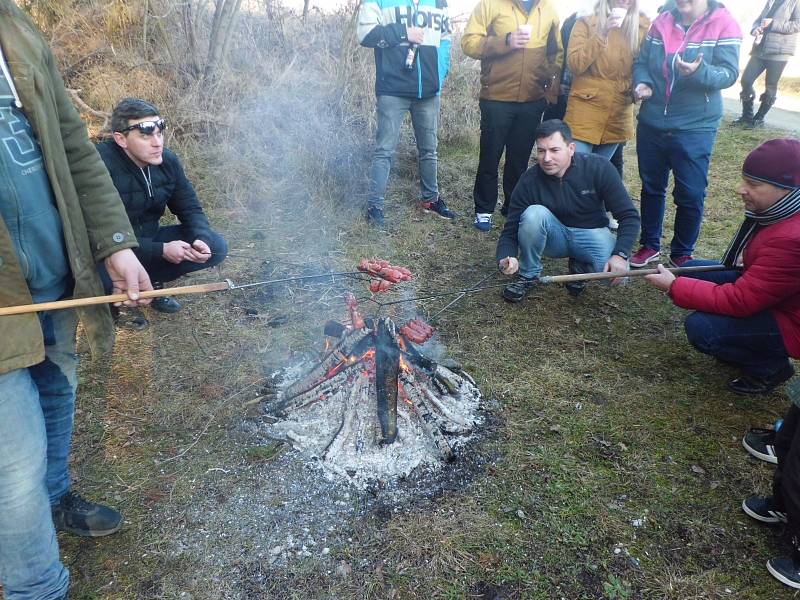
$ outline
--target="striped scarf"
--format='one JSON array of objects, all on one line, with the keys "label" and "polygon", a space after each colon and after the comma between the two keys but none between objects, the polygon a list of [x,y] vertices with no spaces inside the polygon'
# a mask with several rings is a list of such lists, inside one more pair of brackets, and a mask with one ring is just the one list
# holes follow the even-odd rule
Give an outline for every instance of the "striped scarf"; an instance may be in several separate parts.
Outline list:
[{"label": "striped scarf", "polygon": [[759,228],[777,223],[800,213],[800,188],[794,188],[784,197],[764,212],[757,213],[750,211],[745,211],[745,218],[736,235],[723,256],[722,263],[729,268],[736,268],[737,260],[743,251],[746,245]]}]

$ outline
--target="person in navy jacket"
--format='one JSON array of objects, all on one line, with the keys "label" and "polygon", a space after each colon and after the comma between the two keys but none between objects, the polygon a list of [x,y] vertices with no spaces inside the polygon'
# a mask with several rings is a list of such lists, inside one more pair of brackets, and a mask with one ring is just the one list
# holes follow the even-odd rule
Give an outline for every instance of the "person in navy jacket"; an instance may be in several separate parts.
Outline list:
[{"label": "person in navy jacket", "polygon": [[440,89],[449,68],[451,33],[446,0],[364,0],[359,7],[357,33],[360,45],[374,49],[376,70],[377,121],[376,142],[369,173],[369,192],[366,220],[373,226],[383,227],[385,196],[390,171],[406,113],[410,114],[417,146],[420,181],[420,203],[423,210],[451,220],[456,216],[440,197],[438,183],[438,128]]}]

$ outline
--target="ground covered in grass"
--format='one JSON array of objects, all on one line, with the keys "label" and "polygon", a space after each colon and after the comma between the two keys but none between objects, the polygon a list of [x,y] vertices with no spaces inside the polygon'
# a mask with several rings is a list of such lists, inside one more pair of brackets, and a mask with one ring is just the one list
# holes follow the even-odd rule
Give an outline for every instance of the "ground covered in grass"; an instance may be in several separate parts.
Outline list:
[{"label": "ground covered in grass", "polygon": [[[62,535],[59,540],[73,576],[73,598],[566,598],[716,598],[769,599],[792,596],[766,573],[765,560],[787,550],[774,531],[754,524],[740,511],[741,500],[752,492],[768,492],[771,469],[747,457],[739,442],[747,427],[771,424],[787,404],[781,394],[752,399],[733,395],[724,384],[734,373],[690,349],[682,330],[683,312],[641,281],[614,288],[594,285],[576,300],[558,286],[539,287],[522,305],[505,304],[496,288],[467,296],[439,316],[437,341],[476,378],[486,398],[487,430],[448,473],[433,476],[441,485],[415,487],[413,480],[394,490],[358,490],[325,478],[287,447],[259,435],[259,395],[269,374],[322,344],[322,323],[343,316],[342,294],[349,290],[366,297],[365,285],[344,280],[187,297],[183,311],[170,317],[147,311],[152,326],[144,332],[121,331],[113,358],[93,361],[84,349],[74,462],[76,488],[121,508],[127,517],[123,531],[108,539],[84,540]],[[471,226],[471,188],[477,152],[473,139],[442,147],[440,179],[449,204],[463,216],[454,224],[417,212],[412,155],[401,155],[391,187],[386,234],[367,229],[353,198],[332,198],[329,208],[309,207],[285,189],[261,190],[259,209],[220,206],[211,217],[232,243],[222,274],[238,282],[350,268],[363,256],[380,256],[413,269],[416,281],[394,294],[397,299],[465,288],[483,279],[502,283],[492,260],[499,228],[482,235]],[[739,132],[723,124],[714,158],[706,219],[697,256],[718,258],[739,222],[742,209],[735,188],[742,159],[753,146],[777,132]],[[452,299],[447,297],[383,308],[385,313],[433,315]],[[636,197],[635,155],[628,149],[627,184]],[[549,262],[549,273],[566,272],[565,261]],[[184,283],[217,277],[209,272]]]}]

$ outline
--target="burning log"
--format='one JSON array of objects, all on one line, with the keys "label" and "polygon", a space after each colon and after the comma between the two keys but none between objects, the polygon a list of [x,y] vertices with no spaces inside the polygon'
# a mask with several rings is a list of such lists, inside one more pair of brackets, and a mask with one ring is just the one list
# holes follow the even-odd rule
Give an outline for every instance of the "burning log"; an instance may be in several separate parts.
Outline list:
[{"label": "burning log", "polygon": [[350,390],[347,401],[342,404],[342,415],[341,424],[327,445],[322,453],[322,460],[327,459],[329,452],[337,452],[352,435],[353,425],[357,415],[356,411],[348,410],[348,407],[354,405],[362,395],[365,389],[369,389],[369,378],[361,374],[353,384]]},{"label": "burning log", "polygon": [[[476,412],[480,405],[480,392],[468,376],[454,372],[452,360],[439,363],[425,356],[415,344],[423,344],[433,333],[433,328],[421,319],[411,319],[398,331],[389,317],[362,318],[355,297],[349,295],[344,299],[351,322],[328,321],[324,328],[326,350],[313,366],[299,365],[285,369],[277,400],[264,405],[265,410],[281,419],[264,426],[271,438],[284,440],[313,457],[327,470],[363,484],[373,479],[407,475],[421,463],[434,464],[455,459],[454,449],[465,443],[466,437],[482,419]],[[374,262],[363,265],[367,272],[386,281],[409,278],[403,272],[390,273],[391,265]],[[449,435],[463,436],[449,441]]]},{"label": "burning log", "polygon": [[406,396],[411,403],[418,415],[421,423],[426,432],[441,455],[443,459],[449,462],[455,458],[451,447],[441,431],[436,418],[426,400],[424,391],[418,384],[414,376],[410,373],[403,372],[399,378]]},{"label": "burning log", "polygon": [[290,411],[303,409],[316,401],[322,400],[336,392],[341,387],[345,385],[350,375],[349,371],[358,363],[353,363],[348,365],[335,375],[328,379],[322,380],[312,388],[293,396],[289,397],[284,396],[281,400],[275,407],[272,412],[277,415],[281,415],[285,416]]},{"label": "burning log", "polygon": [[397,436],[397,406],[398,376],[400,369],[400,350],[395,336],[393,323],[387,319],[380,319],[377,326],[376,335],[375,373],[377,402],[377,412],[382,434],[382,443],[393,443]]},{"label": "burning log", "polygon": [[349,364],[354,364],[359,360],[352,355],[355,348],[368,334],[359,330],[347,330],[345,334],[313,368],[286,389],[283,394],[284,398],[290,398],[309,391],[337,372],[336,370]]}]

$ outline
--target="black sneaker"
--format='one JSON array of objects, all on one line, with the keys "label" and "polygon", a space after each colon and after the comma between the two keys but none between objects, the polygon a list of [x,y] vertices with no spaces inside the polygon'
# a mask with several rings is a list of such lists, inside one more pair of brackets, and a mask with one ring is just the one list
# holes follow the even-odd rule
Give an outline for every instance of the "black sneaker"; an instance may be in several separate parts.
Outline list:
[{"label": "black sneaker", "polygon": [[445,219],[451,220],[455,218],[456,214],[448,208],[443,200],[439,197],[434,201],[422,201],[422,209],[427,213],[432,212]]},{"label": "black sneaker", "polygon": [[57,531],[65,531],[83,537],[101,537],[115,533],[121,528],[123,520],[122,515],[117,511],[107,506],[87,501],[79,495],[70,491],[63,496],[57,505],[51,507],[52,518]]},{"label": "black sneaker", "polygon": [[767,497],[751,496],[742,501],[742,508],[745,513],[752,518],[760,522],[772,525],[787,522],[787,516],[785,512],[779,511],[773,505],[773,501],[772,497]]},{"label": "black sneaker", "polygon": [[773,429],[751,428],[745,435],[742,440],[742,444],[746,451],[754,457],[760,460],[776,465],[778,461],[774,445],[776,433]]},{"label": "black sneaker", "polygon": [[741,394],[767,394],[780,385],[789,379],[794,375],[794,369],[791,364],[787,364],[777,373],[771,376],[765,378],[750,376],[745,376],[731,380],[728,385],[735,392]]},{"label": "black sneaker", "polygon": [[383,228],[385,224],[383,209],[373,206],[372,206],[367,209],[366,218],[369,224],[379,228]]},{"label": "black sneaker", "polygon": [[511,302],[519,302],[523,300],[529,291],[539,283],[539,278],[537,277],[529,278],[519,275],[516,280],[505,287],[502,294],[503,298]]},{"label": "black sneaker", "polygon": [[800,589],[800,566],[790,558],[772,558],[767,563],[767,568],[770,574],[783,584],[796,589]]},{"label": "black sneaker", "polygon": [[[583,262],[572,258],[570,258],[568,263],[569,274],[581,274],[593,272],[593,265],[590,263]],[[582,294],[586,287],[586,281],[577,281],[564,284],[571,297],[577,298]]]},{"label": "black sneaker", "polygon": [[150,306],[156,311],[169,314],[176,313],[182,309],[181,304],[171,296],[155,297]]},{"label": "black sneaker", "polygon": [[133,307],[112,307],[112,315],[115,326],[135,331],[143,331],[149,327],[149,322],[139,308]]}]

